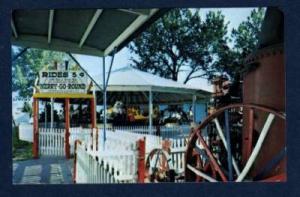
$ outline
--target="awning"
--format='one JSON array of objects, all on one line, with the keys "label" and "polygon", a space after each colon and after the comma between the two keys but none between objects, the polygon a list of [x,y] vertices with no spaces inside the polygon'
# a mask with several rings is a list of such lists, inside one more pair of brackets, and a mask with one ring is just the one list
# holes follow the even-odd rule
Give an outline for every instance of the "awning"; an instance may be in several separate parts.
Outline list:
[{"label": "awning", "polygon": [[80,54],[99,56],[104,56],[108,55],[113,51],[115,47],[119,50],[128,43],[136,36],[151,24],[167,10],[155,9],[59,9],[53,10],[17,10],[13,11],[11,20],[12,36],[12,44],[18,46],[36,48]]}]

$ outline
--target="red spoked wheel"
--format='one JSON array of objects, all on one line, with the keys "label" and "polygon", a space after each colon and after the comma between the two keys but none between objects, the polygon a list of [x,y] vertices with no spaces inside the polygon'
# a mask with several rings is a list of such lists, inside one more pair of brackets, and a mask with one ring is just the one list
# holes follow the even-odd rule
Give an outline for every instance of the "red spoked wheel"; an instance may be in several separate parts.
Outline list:
[{"label": "red spoked wheel", "polygon": [[147,158],[146,163],[146,178],[148,182],[174,182],[175,180],[175,175],[172,162],[170,155],[167,150],[159,149],[155,149],[153,150],[152,150]]},{"label": "red spoked wheel", "polygon": [[276,111],[262,106],[249,104],[234,104],[221,108],[206,118],[200,126],[191,133],[185,157],[185,182],[199,182],[234,181],[238,182],[245,181],[286,181],[286,173],[285,164],[286,160],[285,147],[285,114]]}]

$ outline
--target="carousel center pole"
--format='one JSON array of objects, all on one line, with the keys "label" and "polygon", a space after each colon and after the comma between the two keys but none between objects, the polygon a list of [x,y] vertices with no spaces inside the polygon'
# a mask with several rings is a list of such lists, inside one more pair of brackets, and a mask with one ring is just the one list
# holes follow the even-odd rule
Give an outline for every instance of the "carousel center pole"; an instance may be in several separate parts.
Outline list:
[{"label": "carousel center pole", "polygon": [[193,118],[193,122],[197,123],[196,122],[196,103],[197,99],[196,95],[193,95],[192,102],[192,108]]},{"label": "carousel center pole", "polygon": [[45,101],[44,111],[45,113],[45,126],[43,127],[47,128],[47,117],[48,119],[47,114],[47,101]]}]

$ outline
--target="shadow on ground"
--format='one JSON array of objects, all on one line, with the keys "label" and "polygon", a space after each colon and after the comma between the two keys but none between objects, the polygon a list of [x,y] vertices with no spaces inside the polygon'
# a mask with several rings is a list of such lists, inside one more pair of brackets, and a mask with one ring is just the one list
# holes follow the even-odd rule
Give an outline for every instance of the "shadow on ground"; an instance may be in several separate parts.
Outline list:
[{"label": "shadow on ground", "polygon": [[42,157],[35,160],[17,161],[13,161],[13,184],[72,184],[73,159],[67,160],[63,157]]}]

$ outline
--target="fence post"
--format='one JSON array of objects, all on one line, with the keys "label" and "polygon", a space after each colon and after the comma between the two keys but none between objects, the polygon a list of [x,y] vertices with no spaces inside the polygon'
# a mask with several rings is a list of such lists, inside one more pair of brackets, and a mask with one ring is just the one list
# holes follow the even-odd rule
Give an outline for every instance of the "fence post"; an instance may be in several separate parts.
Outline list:
[{"label": "fence post", "polygon": [[161,133],[160,126],[161,125],[157,124],[156,129],[156,134],[157,136],[161,136]]},{"label": "fence post", "polygon": [[81,141],[79,140],[75,140],[74,144],[75,142],[74,153],[74,160],[73,175],[73,183],[76,183],[76,177],[77,163],[76,165],[77,161],[77,146],[78,146],[77,144],[81,145]]},{"label": "fence post", "polygon": [[145,175],[145,138],[143,139],[141,139],[137,141],[138,155],[138,183],[144,183]]},{"label": "fence post", "polygon": [[37,98],[33,98],[33,139],[33,157],[34,159],[38,159],[39,155],[39,138],[38,123],[39,109],[38,104],[38,100]]},{"label": "fence post", "polygon": [[95,104],[95,100],[96,99],[92,98],[90,100],[90,104],[91,110],[90,108],[91,112],[91,123],[92,129],[96,127],[96,113]]},{"label": "fence post", "polygon": [[71,99],[67,98],[65,100],[65,153],[66,159],[69,159],[70,157],[70,147],[69,140],[70,132],[69,134],[70,130],[69,132],[70,124],[70,119],[69,110],[70,100]]}]

